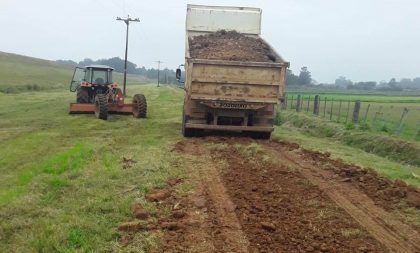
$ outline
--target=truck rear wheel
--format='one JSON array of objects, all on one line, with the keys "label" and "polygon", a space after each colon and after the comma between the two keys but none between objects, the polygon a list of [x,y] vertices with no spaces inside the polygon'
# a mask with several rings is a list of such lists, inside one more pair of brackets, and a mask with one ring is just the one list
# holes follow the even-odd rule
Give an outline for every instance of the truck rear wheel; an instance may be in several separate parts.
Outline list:
[{"label": "truck rear wheel", "polygon": [[249,136],[255,139],[270,139],[271,135],[271,132],[259,132],[251,131],[246,133],[250,135]]},{"label": "truck rear wheel", "polygon": [[147,102],[145,96],[142,94],[135,94],[133,98],[133,116],[136,118],[146,118],[147,112]]},{"label": "truck rear wheel", "polygon": [[106,95],[102,94],[97,94],[95,97],[94,101],[95,105],[95,115],[98,119],[107,120],[108,114],[108,103]]},{"label": "truck rear wheel", "polygon": [[267,139],[265,140],[270,139],[271,135],[271,132],[260,132],[259,139]]},{"label": "truck rear wheel", "polygon": [[77,103],[89,103],[89,94],[87,89],[83,87],[80,87],[77,91],[77,95],[76,99]]},{"label": "truck rear wheel", "polygon": [[194,137],[195,135],[195,129],[191,128],[187,128],[186,126],[187,116],[185,115],[185,111],[183,110],[182,127],[182,133],[184,137]]}]

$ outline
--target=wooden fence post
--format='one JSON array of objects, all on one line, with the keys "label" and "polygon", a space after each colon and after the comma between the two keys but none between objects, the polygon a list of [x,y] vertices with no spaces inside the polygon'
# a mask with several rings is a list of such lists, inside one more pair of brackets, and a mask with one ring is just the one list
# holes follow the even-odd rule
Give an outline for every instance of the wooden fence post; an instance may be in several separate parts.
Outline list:
[{"label": "wooden fence post", "polygon": [[354,109],[353,111],[352,122],[354,123],[358,123],[359,121],[359,115],[361,103],[360,100],[356,100],[358,101],[355,101]]},{"label": "wooden fence post", "polygon": [[300,112],[301,108],[301,96],[300,93],[297,97],[296,104],[296,112]]},{"label": "wooden fence post", "polygon": [[324,110],[323,115],[324,113],[324,119],[326,116],[326,111],[327,97],[325,97],[324,102]]},{"label": "wooden fence post", "polygon": [[379,114],[380,115],[381,114],[382,106],[380,106],[379,109],[375,114],[373,120],[372,125],[376,125],[376,121]]},{"label": "wooden fence post", "polygon": [[337,122],[340,122],[341,114],[342,101],[340,100],[338,113]]},{"label": "wooden fence post", "polygon": [[291,105],[290,109],[293,109],[293,105],[294,97],[292,94],[291,101],[290,105]]},{"label": "wooden fence post", "polygon": [[332,98],[331,102],[330,113],[330,120],[332,120],[333,108],[334,99]]},{"label": "wooden fence post", "polygon": [[370,107],[370,104],[368,104],[368,106],[366,110],[364,119],[364,123],[366,123],[367,118]]},{"label": "wooden fence post", "polygon": [[347,123],[349,114],[350,106],[350,101],[348,101],[348,105],[347,110],[345,123]]},{"label": "wooden fence post", "polygon": [[396,130],[395,134],[399,136],[402,129],[405,118],[408,113],[408,109],[406,108],[405,107],[402,113],[401,117]]},{"label": "wooden fence post", "polygon": [[302,96],[300,107],[301,111],[303,107],[304,97],[304,96]]},{"label": "wooden fence post", "polygon": [[413,136],[413,140],[416,140],[418,135],[419,135],[420,131],[420,120],[418,120],[416,125],[416,129],[415,132]]},{"label": "wooden fence post", "polygon": [[287,108],[287,93],[284,93],[283,95],[283,99],[281,101],[281,109],[283,110]]},{"label": "wooden fence post", "polygon": [[313,111],[314,115],[319,115],[319,111],[320,97],[319,95],[316,95],[314,99],[314,109]]},{"label": "wooden fence post", "polygon": [[306,112],[309,112],[309,108],[311,97],[312,96],[309,96],[307,104],[307,107]]}]

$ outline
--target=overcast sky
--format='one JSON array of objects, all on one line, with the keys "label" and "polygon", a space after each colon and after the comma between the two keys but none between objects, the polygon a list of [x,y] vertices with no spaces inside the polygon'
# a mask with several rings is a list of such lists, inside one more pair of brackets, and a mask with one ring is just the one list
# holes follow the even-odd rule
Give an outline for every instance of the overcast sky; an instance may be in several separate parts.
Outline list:
[{"label": "overcast sky", "polygon": [[333,82],[338,76],[342,75],[355,81],[379,81],[405,77],[412,78],[420,76],[420,0],[354,0],[350,1],[330,0],[222,0],[218,1],[202,0],[142,0],[0,0],[0,51],[9,52],[47,59],[71,59],[77,61],[87,58],[97,59],[118,56],[123,58],[125,41],[125,23],[114,21],[117,16],[124,17],[129,14],[133,17],[139,17],[142,22],[130,24],[129,60],[140,66],[155,67],[157,59],[164,61],[163,67],[174,68],[184,62],[185,16],[187,3],[214,5],[227,5],[259,7],[263,9],[262,28],[262,35],[286,60],[290,61],[292,70],[297,74],[301,66],[307,66],[315,79],[319,82]]}]

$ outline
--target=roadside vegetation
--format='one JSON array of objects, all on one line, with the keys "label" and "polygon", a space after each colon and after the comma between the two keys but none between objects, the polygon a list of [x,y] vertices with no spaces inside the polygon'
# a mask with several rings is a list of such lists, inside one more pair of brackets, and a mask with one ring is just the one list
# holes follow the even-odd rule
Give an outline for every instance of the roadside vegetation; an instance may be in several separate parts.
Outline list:
[{"label": "roadside vegetation", "polygon": [[363,126],[356,126],[351,123],[344,125],[304,114],[300,114],[284,111],[278,111],[276,116],[275,123],[282,126],[276,129],[275,136],[297,143],[315,150],[322,150],[346,161],[364,166],[373,168],[383,175],[395,179],[400,178],[411,184],[420,185],[420,159],[418,155],[420,152],[420,146],[418,141],[406,141],[391,136],[375,133],[363,128]]},{"label": "roadside vegetation", "polygon": [[[179,133],[181,112],[182,92],[176,88],[169,87],[157,88],[153,85],[130,87],[129,93],[141,92],[147,96],[149,103],[148,119],[136,119],[131,116],[111,115],[108,121],[97,120],[93,115],[68,115],[68,103],[74,100],[74,94],[66,91],[54,92],[36,92],[16,94],[0,94],[0,142],[0,170],[2,174],[0,181],[0,248],[5,252],[76,252],[100,252],[110,250],[119,251],[117,226],[129,216],[131,202],[136,199],[142,200],[144,193],[154,186],[164,185],[168,177],[182,174],[182,167],[176,169],[170,164],[178,159],[170,151],[174,143],[181,138]],[[140,252],[150,246],[156,235],[138,234],[134,244]],[[126,160],[132,161],[126,166]]]}]

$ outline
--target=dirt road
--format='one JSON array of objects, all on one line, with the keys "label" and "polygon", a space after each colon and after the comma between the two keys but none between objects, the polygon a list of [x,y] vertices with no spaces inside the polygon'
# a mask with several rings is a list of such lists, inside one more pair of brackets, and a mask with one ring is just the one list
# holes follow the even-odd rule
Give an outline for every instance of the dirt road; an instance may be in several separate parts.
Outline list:
[{"label": "dirt road", "polygon": [[[419,215],[420,191],[399,181],[393,182],[379,176],[372,171],[332,159],[326,154],[302,149],[296,144],[273,141],[259,141],[243,138],[209,137],[186,140],[178,143],[174,150],[190,159],[191,180],[199,182],[195,192],[183,197],[178,206],[185,214],[181,218],[172,216],[164,221],[173,224],[171,228],[164,227],[165,232],[160,245],[154,252],[420,252],[419,228],[409,222],[410,217],[400,215],[402,209],[411,207],[415,211],[413,215]],[[166,208],[175,206],[173,199]]]}]

